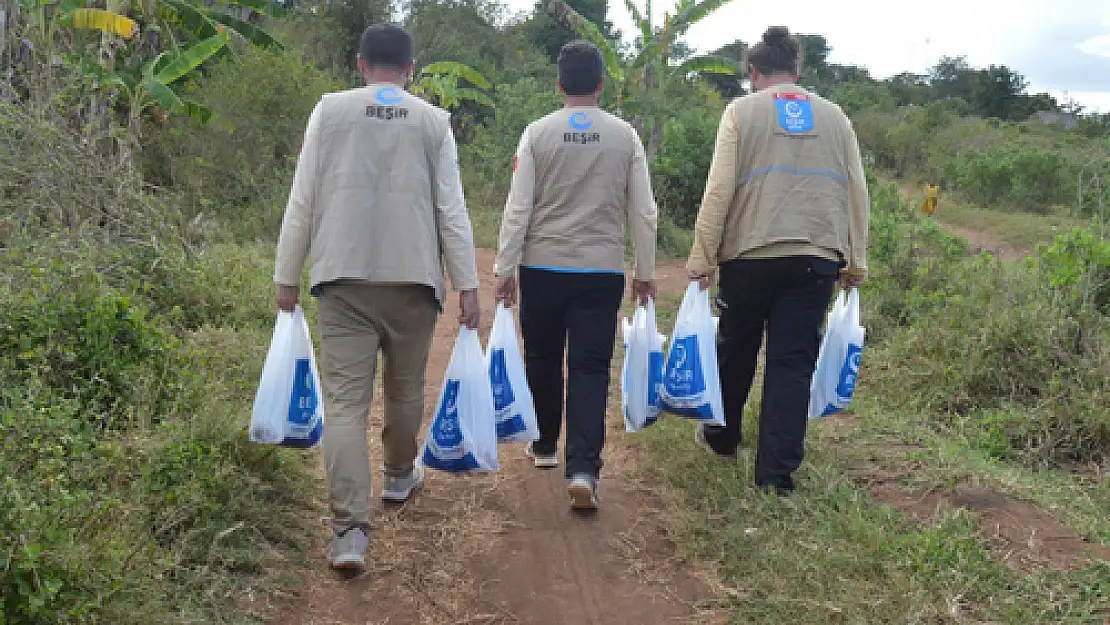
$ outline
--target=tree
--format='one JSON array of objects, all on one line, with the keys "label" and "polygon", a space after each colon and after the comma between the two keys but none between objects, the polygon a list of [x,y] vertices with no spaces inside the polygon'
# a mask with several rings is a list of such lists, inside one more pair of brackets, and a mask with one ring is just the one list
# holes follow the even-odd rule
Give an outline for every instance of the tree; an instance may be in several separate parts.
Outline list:
[{"label": "tree", "polygon": [[649,0],[643,12],[630,0],[626,0],[626,6],[641,35],[628,59],[618,54],[616,44],[605,37],[597,25],[576,12],[571,6],[561,0],[548,0],[547,11],[574,30],[578,36],[591,41],[600,47],[606,59],[607,70],[615,92],[618,113],[632,113],[632,122],[642,137],[647,135],[647,155],[653,159],[662,141],[664,124],[670,113],[666,105],[666,86],[705,72],[735,75],[740,73],[739,64],[728,58],[712,55],[694,56],[674,65],[674,49],[692,26],[732,0],[680,0],[673,14],[665,12],[662,26],[656,26],[652,19],[652,6]]},{"label": "tree", "polygon": [[944,56],[938,62],[930,71],[930,78],[936,97],[941,98],[962,98],[970,101],[973,81],[975,70],[972,69],[965,56],[954,57]]},{"label": "tree", "polygon": [[1027,110],[1020,106],[1028,83],[1022,75],[1004,66],[991,65],[988,69],[976,71],[973,75],[970,101],[980,115],[1006,120],[1023,119],[1022,112]]},{"label": "tree", "polygon": [[928,82],[928,76],[906,72],[891,77],[885,81],[897,106],[924,106],[932,100],[933,92]]},{"label": "tree", "polygon": [[[544,10],[542,1],[537,3],[531,18],[525,25],[526,39],[545,53],[552,61],[556,61],[562,47],[577,36],[574,30]],[[620,41],[619,33],[615,33],[611,22],[606,20],[608,4],[607,0],[567,0],[567,4],[584,18],[595,24],[606,39]]]},{"label": "tree", "polygon": [[391,13],[391,4],[389,0],[317,0],[313,4],[301,7],[301,12],[314,13],[331,22],[337,30],[328,40],[334,63],[352,72],[357,70],[356,60],[361,36],[367,26],[388,20]]},{"label": "tree", "polygon": [[716,89],[721,96],[727,99],[738,97],[748,93],[742,84],[747,77],[746,69],[743,63],[749,47],[744,41],[738,39],[715,50],[710,54],[732,60],[740,70],[734,74],[724,74],[712,72],[701,73],[702,78]]},{"label": "tree", "polygon": [[803,56],[800,79],[803,84],[815,86],[826,86],[829,82],[829,70],[827,62],[827,58],[831,50],[825,37],[817,34],[803,34],[798,36],[803,48]]}]

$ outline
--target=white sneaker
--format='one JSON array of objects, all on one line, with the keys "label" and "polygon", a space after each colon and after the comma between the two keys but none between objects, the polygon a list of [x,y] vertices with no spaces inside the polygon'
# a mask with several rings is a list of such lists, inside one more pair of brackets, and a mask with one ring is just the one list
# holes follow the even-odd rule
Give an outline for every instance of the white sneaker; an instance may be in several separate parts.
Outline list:
[{"label": "white sneaker", "polygon": [[332,567],[338,569],[362,571],[365,567],[365,555],[368,548],[368,537],[362,529],[356,527],[348,530],[342,535],[334,535],[331,544],[329,560]]},{"label": "white sneaker", "polygon": [[593,510],[598,508],[597,483],[597,479],[590,475],[586,474],[578,474],[572,477],[568,485],[568,492],[570,496],[572,509],[583,510]]},{"label": "white sneaker", "polygon": [[559,463],[557,453],[545,454],[537,454],[534,450],[534,442],[529,442],[526,448],[526,455],[532,459],[535,467],[546,469],[559,467]]},{"label": "white sneaker", "polygon": [[418,460],[414,465],[412,471],[409,476],[403,477],[398,477],[386,476],[384,480],[384,485],[382,495],[382,499],[390,502],[399,503],[406,502],[414,492],[418,490],[422,487],[424,478],[423,467]]}]

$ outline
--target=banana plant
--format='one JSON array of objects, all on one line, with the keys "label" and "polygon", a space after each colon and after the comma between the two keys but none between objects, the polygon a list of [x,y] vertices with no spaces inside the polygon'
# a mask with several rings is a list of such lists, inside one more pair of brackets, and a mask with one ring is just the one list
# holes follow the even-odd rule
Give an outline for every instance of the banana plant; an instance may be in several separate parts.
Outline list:
[{"label": "banana plant", "polygon": [[[493,100],[483,91],[490,89],[490,83],[479,71],[465,64],[449,61],[443,61],[430,64],[421,69],[413,83],[413,93],[436,104],[449,111],[457,108],[469,101],[489,107],[494,106]],[[462,86],[468,82],[474,87]]]},{"label": "banana plant", "polygon": [[642,137],[647,130],[647,151],[649,158],[653,158],[661,144],[666,114],[665,96],[667,84],[685,80],[696,73],[740,74],[740,68],[734,60],[714,55],[702,55],[689,58],[678,64],[672,63],[672,47],[688,33],[691,27],[732,0],[680,0],[673,14],[665,12],[662,25],[658,26],[653,21],[653,1],[646,0],[643,12],[633,0],[625,0],[626,7],[640,34],[630,57],[620,57],[615,43],[606,39],[594,23],[583,17],[562,0],[546,0],[546,8],[551,15],[562,22],[579,36],[597,45],[605,56],[608,76],[616,90],[618,114],[626,107],[635,112],[632,121]]},{"label": "banana plant", "polygon": [[160,116],[166,114],[185,114],[204,123],[211,121],[214,116],[210,109],[190,99],[179,96],[171,87],[226,47],[229,42],[229,34],[225,29],[215,35],[196,44],[181,52],[164,52],[144,63],[137,71],[129,72],[112,71],[87,61],[83,68],[86,74],[92,78],[99,89],[118,92],[120,101],[126,104],[128,109],[128,126],[136,136],[139,131],[139,122],[143,114],[152,109]]},{"label": "banana plant", "polygon": [[[248,43],[259,47],[281,49],[282,45],[278,40],[260,27],[229,13],[207,8],[196,0],[148,0],[143,3],[145,14],[152,19],[159,13],[159,7],[167,12],[194,35],[203,38],[209,38],[221,31],[221,26]],[[225,0],[225,4],[246,8],[263,15],[274,17],[282,17],[286,12],[268,0]],[[173,36],[172,20],[163,30]],[[176,47],[177,41],[171,41]]]}]

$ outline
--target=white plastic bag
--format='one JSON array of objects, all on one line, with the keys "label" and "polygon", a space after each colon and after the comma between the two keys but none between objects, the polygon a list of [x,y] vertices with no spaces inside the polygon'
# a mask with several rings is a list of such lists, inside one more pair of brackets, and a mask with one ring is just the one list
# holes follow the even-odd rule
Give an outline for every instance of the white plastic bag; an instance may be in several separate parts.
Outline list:
[{"label": "white plastic bag", "polygon": [[689,285],[680,308],[666,362],[662,393],[663,410],[713,425],[724,425],[724,414],[717,359],[716,330],[710,306],[709,291],[700,289],[695,280]]},{"label": "white plastic bag", "polygon": [[447,370],[432,421],[426,433],[422,460],[423,466],[448,472],[493,471],[499,469],[493,393],[477,331],[461,327]]},{"label": "white plastic bag", "polygon": [[497,439],[503,442],[521,442],[538,440],[539,432],[536,414],[517,335],[515,320],[512,312],[499,302],[485,356],[494,399]]},{"label": "white plastic bag", "polygon": [[815,371],[812,379],[809,418],[823,417],[843,410],[848,406],[853,394],[859,369],[865,334],[865,330],[860,323],[860,306],[858,290],[853,288],[847,296],[841,291],[828,317]]},{"label": "white plastic bag", "polygon": [[637,306],[631,323],[626,317],[622,321],[625,355],[621,378],[622,408],[627,432],[636,432],[656,422],[661,409],[661,391],[665,356],[663,348],[667,336],[658,333],[653,299],[649,299],[646,306]]},{"label": "white plastic bag", "polygon": [[322,439],[324,423],[324,403],[322,399],[320,380],[315,360],[308,326],[301,309],[298,305],[293,312],[279,311],[269,351],[265,360],[252,412],[249,437],[253,442],[299,448],[312,448]]}]

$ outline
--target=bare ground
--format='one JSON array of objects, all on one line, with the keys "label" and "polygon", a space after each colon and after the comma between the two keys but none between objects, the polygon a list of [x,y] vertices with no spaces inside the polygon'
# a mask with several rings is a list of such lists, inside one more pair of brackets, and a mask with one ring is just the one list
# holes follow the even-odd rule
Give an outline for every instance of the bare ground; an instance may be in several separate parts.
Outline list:
[{"label": "bare ground", "polygon": [[[887,468],[876,462],[865,461],[855,462],[845,476],[866,490],[876,499],[889,505],[911,519],[924,523],[931,523],[946,510],[964,509],[978,516],[981,535],[997,558],[1015,570],[1028,571],[1043,568],[1061,571],[1082,569],[1098,559],[1110,563],[1110,548],[1086,541],[1051,515],[1034,504],[1001,492],[987,484],[960,483],[951,488],[922,489],[912,485],[915,473],[925,468],[918,459],[896,469]],[[858,427],[859,420],[849,412],[828,419],[822,426],[822,436],[831,442],[851,440],[851,430]],[[921,448],[891,440],[882,446],[881,454],[911,456]]]},{"label": "bare ground", "polygon": [[[501,471],[472,477],[428,471],[425,490],[406,505],[377,510],[366,573],[349,580],[327,569],[328,516],[323,466],[318,464],[319,523],[312,569],[283,605],[275,610],[272,622],[281,625],[520,624],[543,625],[713,623],[720,619],[697,604],[711,596],[711,575],[681,560],[667,534],[664,505],[652,486],[637,476],[638,456],[624,430],[619,411],[619,392],[611,393],[600,511],[590,516],[571,512],[561,469],[538,471],[524,458],[523,445],[501,445]],[[437,328],[429,365],[426,409],[431,412],[457,332],[457,302],[450,302]],[[478,263],[483,270],[484,337],[492,319],[492,255],[481,250]],[[686,284],[685,273],[678,264],[660,268],[661,291],[679,294]],[[381,401],[379,392],[371,413],[371,457],[380,462]],[[375,486],[380,488],[379,467],[375,467]]]}]

